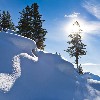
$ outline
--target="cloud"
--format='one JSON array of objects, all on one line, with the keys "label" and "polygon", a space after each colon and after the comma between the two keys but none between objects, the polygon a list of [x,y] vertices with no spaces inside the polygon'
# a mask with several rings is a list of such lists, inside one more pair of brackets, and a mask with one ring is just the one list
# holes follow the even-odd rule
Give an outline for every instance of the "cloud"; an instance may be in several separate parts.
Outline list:
[{"label": "cloud", "polygon": [[100,66],[100,64],[88,63],[85,63],[80,65],[84,66]]},{"label": "cloud", "polygon": [[80,13],[73,12],[75,13],[68,15],[64,15],[64,17],[74,18],[78,17],[78,16]]},{"label": "cloud", "polygon": [[89,1],[85,1],[85,4],[84,2],[83,6],[86,10],[97,18],[100,19],[100,2],[97,2],[97,0],[87,0]]},{"label": "cloud", "polygon": [[[92,34],[100,35],[100,22],[98,21],[88,21],[87,22],[86,21],[84,25],[85,29],[85,32]],[[84,31],[84,30],[83,29],[83,31]]]}]

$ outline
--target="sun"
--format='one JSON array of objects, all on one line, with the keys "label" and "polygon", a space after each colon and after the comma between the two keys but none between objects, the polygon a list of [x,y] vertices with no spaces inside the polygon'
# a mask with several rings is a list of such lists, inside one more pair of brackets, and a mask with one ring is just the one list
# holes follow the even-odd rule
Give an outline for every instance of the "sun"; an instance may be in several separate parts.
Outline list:
[{"label": "sun", "polygon": [[[82,38],[84,38],[86,34],[87,31],[86,22],[84,20],[81,20],[81,19],[74,19],[74,20],[69,21],[69,23],[68,23],[64,26],[64,29],[67,34],[74,34],[75,32],[78,32],[79,30],[81,30],[81,33],[80,34],[82,36]],[[75,22],[78,22],[79,25],[75,25]],[[76,24],[77,24],[77,23]]]}]

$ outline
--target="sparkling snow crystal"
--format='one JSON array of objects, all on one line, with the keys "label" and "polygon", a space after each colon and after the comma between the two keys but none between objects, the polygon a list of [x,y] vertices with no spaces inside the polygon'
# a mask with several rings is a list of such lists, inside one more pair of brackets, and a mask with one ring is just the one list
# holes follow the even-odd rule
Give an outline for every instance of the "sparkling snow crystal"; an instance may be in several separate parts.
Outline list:
[{"label": "sparkling snow crystal", "polygon": [[26,53],[22,53],[16,56],[14,56],[12,62],[13,60],[13,69],[14,67],[13,72],[12,74],[0,73],[0,90],[5,91],[3,92],[7,92],[10,91],[10,90],[15,82],[17,78],[19,78],[21,75],[21,71],[20,60],[20,56],[23,57],[25,57],[30,60],[36,61],[39,59],[37,57],[33,57],[29,55]]}]

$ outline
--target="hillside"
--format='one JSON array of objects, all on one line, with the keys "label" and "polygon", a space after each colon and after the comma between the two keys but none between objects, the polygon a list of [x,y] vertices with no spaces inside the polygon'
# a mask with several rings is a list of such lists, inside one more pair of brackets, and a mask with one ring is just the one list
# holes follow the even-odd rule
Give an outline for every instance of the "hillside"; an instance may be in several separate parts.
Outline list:
[{"label": "hillside", "polygon": [[60,55],[49,53],[36,49],[36,47],[35,42],[29,39],[19,36],[15,33],[14,32],[9,30],[7,33],[3,32],[0,32],[0,100],[100,100],[100,80],[94,80],[98,77],[95,78],[93,74],[90,75],[89,73],[85,74],[82,76],[78,75],[74,68],[74,66],[69,62],[63,59]]}]

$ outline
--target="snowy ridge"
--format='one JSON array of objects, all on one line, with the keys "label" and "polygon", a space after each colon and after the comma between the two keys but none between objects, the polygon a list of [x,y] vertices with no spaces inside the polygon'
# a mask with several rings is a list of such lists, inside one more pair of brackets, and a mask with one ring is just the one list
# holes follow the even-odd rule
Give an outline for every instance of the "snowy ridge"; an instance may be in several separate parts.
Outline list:
[{"label": "snowy ridge", "polygon": [[[89,100],[100,100],[100,91],[99,91],[96,89],[95,89],[89,85],[88,84],[87,88],[89,95],[88,96]],[[100,85],[100,84],[99,83],[99,85]]]},{"label": "snowy ridge", "polygon": [[[13,31],[9,30],[6,32],[2,31],[1,33],[0,31],[0,39],[2,40],[3,38],[3,41],[6,41],[14,45],[20,49],[21,51],[21,49],[25,52],[30,51],[28,52],[33,51],[31,50],[36,48],[36,43],[32,40],[26,37],[20,35]],[[20,53],[19,51],[17,54]],[[28,50],[26,51],[23,50]],[[31,52],[31,54],[32,54],[32,53]]]},{"label": "snowy ridge", "polygon": [[19,78],[21,75],[21,63],[20,65],[21,61],[20,57],[25,57],[30,60],[37,61],[38,61],[38,57],[35,57],[35,54],[34,57],[31,56],[26,53],[21,53],[21,54],[14,56],[12,62],[13,60],[13,73],[12,71],[13,74],[0,73],[0,90],[4,91],[5,92],[11,91],[10,90],[15,82],[17,78]]},{"label": "snowy ridge", "polygon": [[17,33],[11,32],[10,33],[10,29],[8,33],[2,32],[0,34],[0,100],[100,100],[100,84],[98,81],[100,78],[92,74],[87,73],[81,76],[78,74],[74,68],[73,64],[63,59],[60,55],[56,54],[48,53],[44,51],[36,50],[36,46],[35,42],[29,39],[20,36],[15,34]]},{"label": "snowy ridge", "polygon": [[[5,92],[10,91],[11,88],[11,89],[18,77],[19,78],[21,76],[21,67],[23,67],[23,66],[21,66],[21,60],[22,58],[26,58],[33,61],[36,61],[38,60],[38,57],[37,57],[31,52],[32,51],[32,49],[35,49],[36,48],[35,42],[27,38],[26,38],[17,34],[16,32],[9,30],[7,32],[4,32],[4,31],[0,32],[1,54],[3,54],[5,52],[5,57],[2,55],[2,59],[5,60],[5,58],[7,59],[7,62],[5,63],[6,66],[8,66],[8,63],[10,63],[11,62],[11,60],[7,59],[8,57],[12,59],[12,61],[13,62],[12,65],[9,66],[12,66],[12,71],[11,74],[8,73],[8,74],[7,73],[0,73],[0,90]],[[27,53],[21,53],[21,52],[27,52]],[[12,49],[12,47],[15,49]],[[6,54],[8,52],[8,54]],[[8,62],[8,60],[10,61]],[[25,41],[26,41],[26,44]],[[8,47],[10,47],[8,48]],[[11,49],[9,50],[9,49]],[[26,49],[28,49],[26,50]],[[28,53],[30,53],[28,54]],[[6,56],[8,56],[6,57]],[[29,52],[28,52],[29,51]],[[10,55],[9,54],[10,54]],[[10,57],[9,56],[10,56]],[[6,63],[7,63],[7,64]],[[2,64],[1,64],[2,65]],[[2,68],[3,68],[3,67]]]},{"label": "snowy ridge", "polygon": [[100,81],[100,77],[97,75],[95,75],[89,72],[87,72],[83,74],[82,77],[82,78],[87,79],[91,79],[95,80]]},{"label": "snowy ridge", "polygon": [[1,31],[8,34],[16,35],[14,36],[16,36],[25,38],[34,42],[35,43],[32,39],[25,37],[17,33],[15,32],[17,31],[7,29],[6,33],[5,31]]}]

